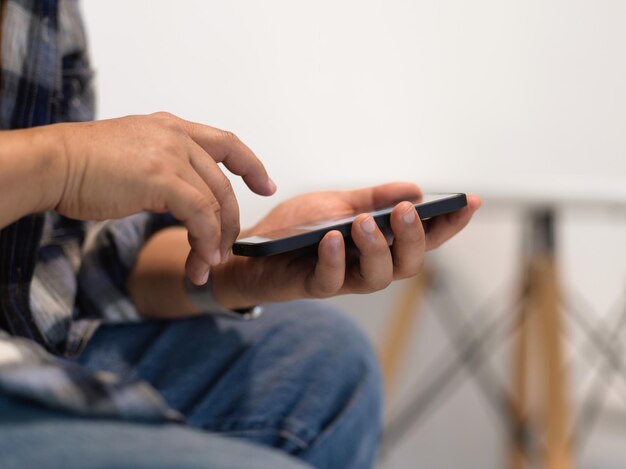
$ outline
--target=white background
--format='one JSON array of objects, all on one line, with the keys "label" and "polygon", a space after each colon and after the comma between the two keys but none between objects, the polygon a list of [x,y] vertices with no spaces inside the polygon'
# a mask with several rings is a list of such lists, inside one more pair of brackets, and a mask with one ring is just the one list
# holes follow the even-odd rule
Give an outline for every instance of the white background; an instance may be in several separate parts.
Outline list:
[{"label": "white background", "polygon": [[[561,184],[571,196],[588,188],[619,188],[626,185],[626,2],[615,0],[522,1],[320,0],[313,2],[286,0],[244,1],[84,0],[84,6],[99,90],[99,118],[166,110],[188,118],[234,131],[262,157],[280,190],[273,200],[261,199],[236,182],[244,226],[253,222],[280,199],[305,190],[359,185],[401,179],[455,191],[489,192],[513,187],[536,196],[550,186]],[[387,462],[387,467],[500,467],[507,435],[471,385],[464,387],[440,413],[435,415]],[[512,291],[516,276],[520,218],[512,209],[490,207],[490,199],[472,227],[441,252],[441,258],[462,285],[469,311],[490,295]],[[567,211],[561,232],[564,279],[584,292],[599,311],[608,311],[623,289],[626,260],[623,219],[603,212],[591,214]],[[375,341],[384,325],[384,310],[391,307],[395,289],[366,299],[349,296],[338,303],[355,312]],[[417,334],[431,339],[418,341],[406,373],[410,378],[445,341],[427,314]],[[609,446],[615,433],[610,426],[580,457],[586,465],[620,459],[619,444]],[[409,392],[415,381],[404,383]],[[506,370],[506,356],[499,367]]]}]

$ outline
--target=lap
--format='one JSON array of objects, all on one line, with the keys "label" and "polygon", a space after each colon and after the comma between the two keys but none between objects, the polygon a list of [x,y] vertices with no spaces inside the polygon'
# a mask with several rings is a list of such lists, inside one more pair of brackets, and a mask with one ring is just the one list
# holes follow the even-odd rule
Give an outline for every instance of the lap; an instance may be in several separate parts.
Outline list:
[{"label": "lap", "polygon": [[189,425],[161,424],[82,418],[0,397],[0,453],[3,467],[198,467],[219,468],[242,467],[303,467],[287,453],[317,467],[370,468],[377,448],[381,424],[381,393],[377,362],[368,342],[350,321],[323,302],[303,301],[271,305],[264,316],[251,322],[208,316],[172,321],[154,321],[101,327],[77,361],[91,369],[111,371],[125,378],[146,380],[162,393],[169,405],[184,413]]},{"label": "lap", "polygon": [[244,467],[264,469],[270,467],[282,469],[308,467],[297,460],[274,450],[197,430],[177,424],[153,424],[115,420],[85,419],[0,396],[0,458],[3,468],[46,467],[53,468],[117,468],[121,467],[146,468],[197,468],[234,469]]},{"label": "lap", "polygon": [[380,393],[377,363],[368,342],[350,321],[325,303],[316,301],[300,301],[270,305],[262,317],[252,321],[240,321],[222,317],[204,316],[174,321],[156,321],[101,327],[79,359],[81,363],[93,369],[112,371],[125,377],[146,380],[161,393],[170,406],[182,412],[193,427],[272,446],[296,455],[308,452],[310,460],[317,464],[327,458],[338,462],[327,440],[331,438],[362,453],[362,460],[371,460],[376,449],[380,428]]}]

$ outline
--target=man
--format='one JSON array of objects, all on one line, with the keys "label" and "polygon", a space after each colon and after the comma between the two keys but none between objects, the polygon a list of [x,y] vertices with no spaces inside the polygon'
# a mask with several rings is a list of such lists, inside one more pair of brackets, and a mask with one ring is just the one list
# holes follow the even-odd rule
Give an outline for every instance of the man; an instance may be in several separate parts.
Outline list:
[{"label": "man", "polygon": [[[290,253],[263,259],[233,258],[229,248],[240,233],[238,207],[230,184],[217,163],[242,178],[253,192],[270,196],[276,188],[259,159],[233,134],[164,113],[93,122],[91,83],[83,32],[75,0],[5,0],[2,5],[2,81],[0,91],[0,354],[0,466],[5,467],[276,467],[370,467],[380,434],[380,389],[377,363],[366,340],[349,321],[323,304],[302,299],[375,291],[419,271],[425,250],[437,247],[464,227],[481,203],[473,196],[465,210],[437,219],[426,234],[409,200],[421,195],[415,184],[398,183],[353,191],[306,194],[283,203],[248,231],[250,235],[385,203],[397,203],[392,215],[394,238],[391,248],[369,214],[361,214],[351,230],[358,254],[347,256],[340,232],[327,233],[315,254]],[[262,304],[266,313],[253,321],[237,320],[257,312]]]}]

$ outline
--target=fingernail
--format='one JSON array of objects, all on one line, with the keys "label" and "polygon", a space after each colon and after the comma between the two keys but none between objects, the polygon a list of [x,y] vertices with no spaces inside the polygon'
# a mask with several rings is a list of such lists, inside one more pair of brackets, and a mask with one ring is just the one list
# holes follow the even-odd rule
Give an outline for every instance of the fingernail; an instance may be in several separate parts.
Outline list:
[{"label": "fingernail", "polygon": [[225,252],[222,256],[222,262],[220,263],[224,264],[227,263],[230,257],[230,255],[232,251],[233,250],[229,249],[225,251]]},{"label": "fingernail", "polygon": [[374,232],[376,228],[376,224],[374,220],[370,215],[368,218],[361,222],[361,227],[365,232],[370,233],[370,234]]},{"label": "fingernail", "polygon": [[209,275],[209,269],[207,269],[205,273],[204,273],[200,279],[200,285],[204,285],[207,283]]},{"label": "fingernail", "polygon": [[221,254],[219,250],[216,250],[211,257],[211,265],[216,265],[220,264],[221,260]]},{"label": "fingernail", "polygon": [[328,245],[331,250],[336,251],[339,249],[340,241],[339,237],[337,236],[331,236],[326,241]]},{"label": "fingernail", "polygon": [[412,224],[415,220],[416,216],[416,212],[415,208],[411,206],[411,207],[403,216],[403,221],[407,224]]},{"label": "fingernail", "polygon": [[272,192],[275,192],[277,188],[276,183],[270,178],[268,178],[268,180],[269,186]]}]

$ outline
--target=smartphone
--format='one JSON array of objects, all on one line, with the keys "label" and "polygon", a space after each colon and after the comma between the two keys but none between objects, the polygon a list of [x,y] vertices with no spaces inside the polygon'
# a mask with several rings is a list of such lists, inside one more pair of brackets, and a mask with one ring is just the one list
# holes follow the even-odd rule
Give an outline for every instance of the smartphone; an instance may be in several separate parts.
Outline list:
[{"label": "smartphone", "polygon": [[[348,243],[351,238],[351,229],[354,219],[361,213],[370,213],[382,231],[387,233],[390,229],[390,216],[394,206],[371,210],[362,211],[348,215],[311,222],[306,224],[289,227],[274,231],[240,239],[235,242],[232,249],[235,255],[254,257],[261,257],[274,255],[317,245],[327,232],[336,230],[342,233]],[[466,195],[462,193],[433,193],[424,195],[422,200],[415,204],[415,208],[421,220],[427,219],[459,210],[467,205]]]}]

